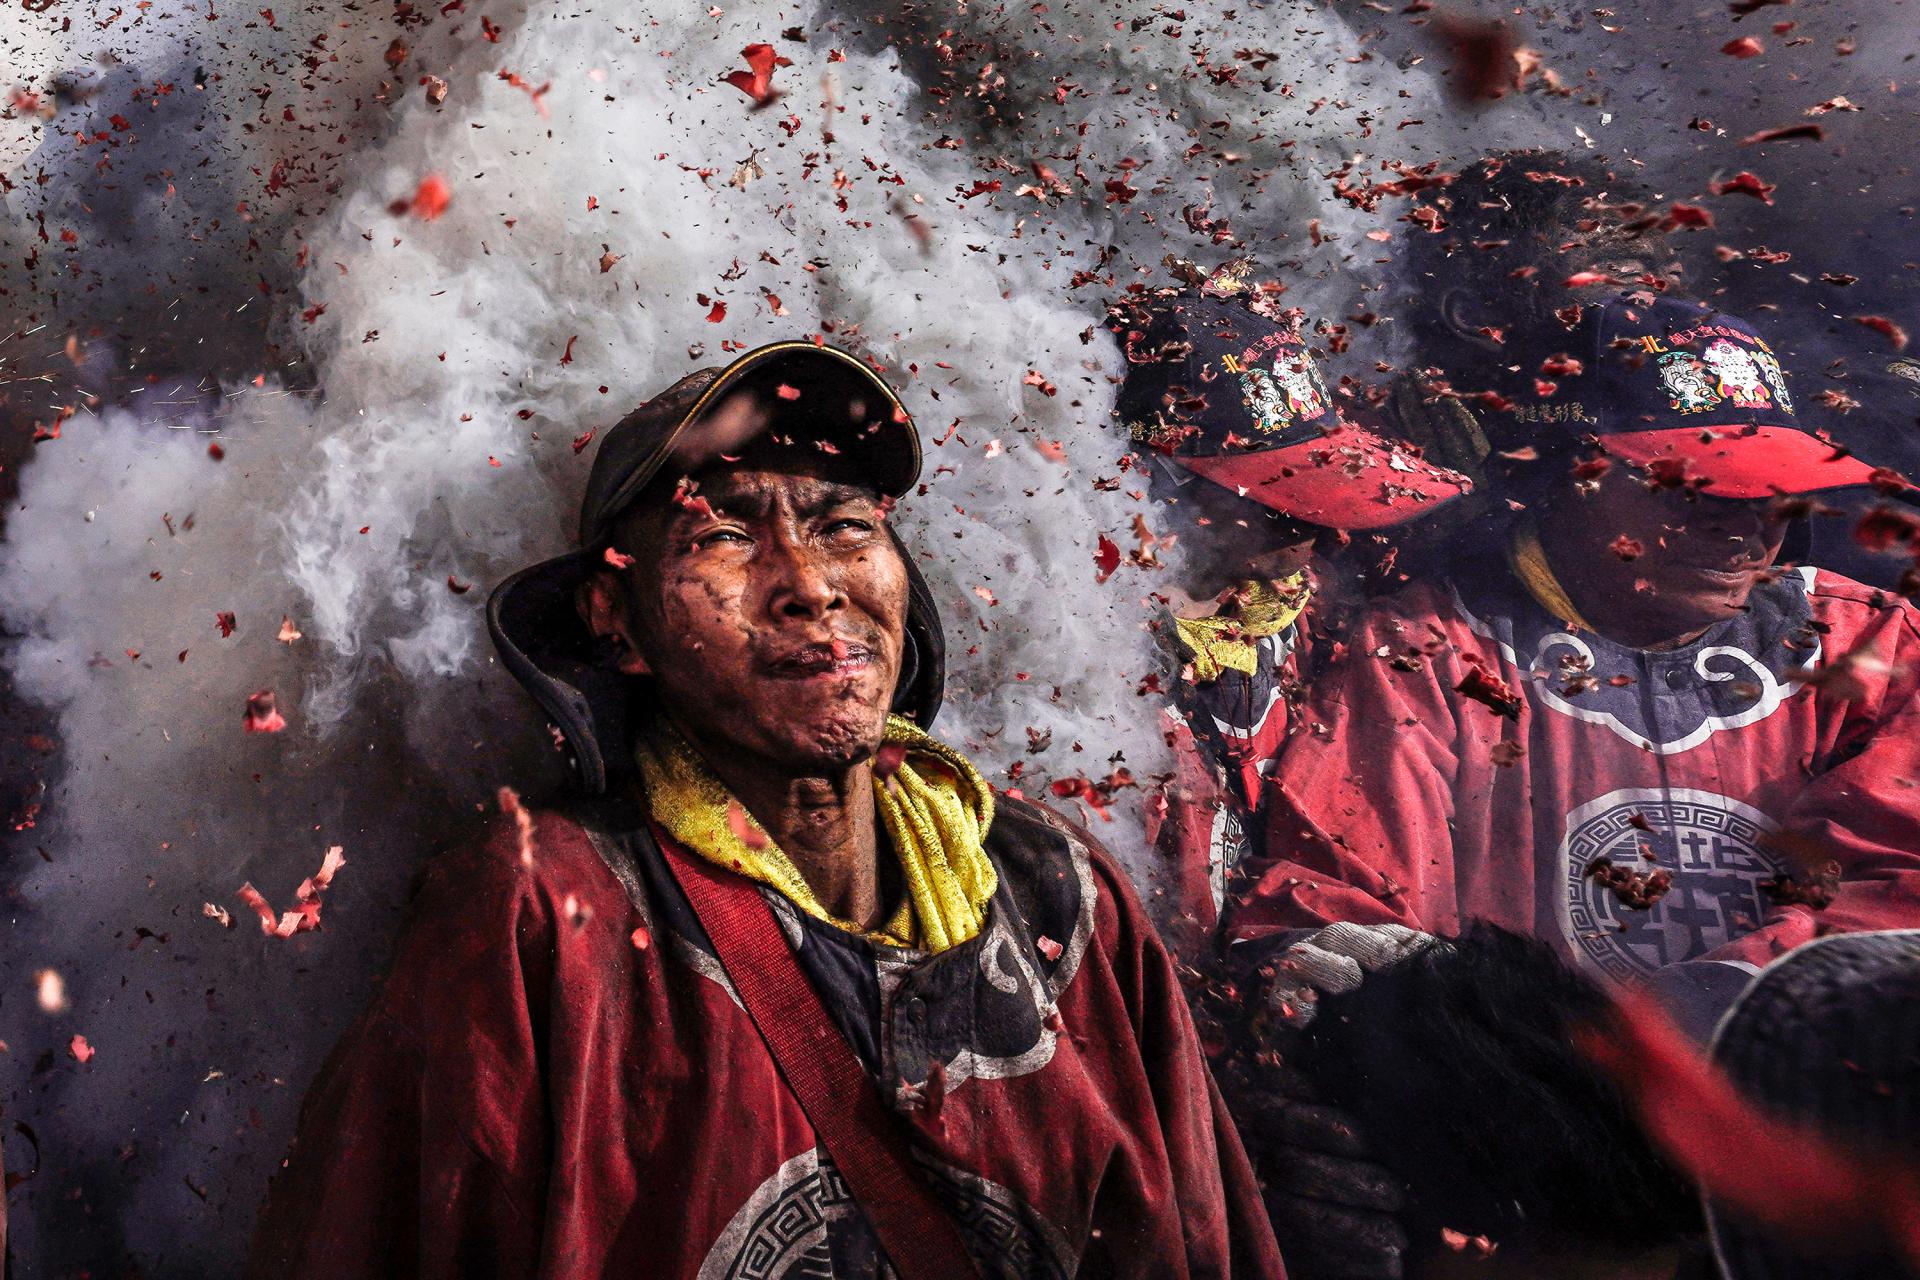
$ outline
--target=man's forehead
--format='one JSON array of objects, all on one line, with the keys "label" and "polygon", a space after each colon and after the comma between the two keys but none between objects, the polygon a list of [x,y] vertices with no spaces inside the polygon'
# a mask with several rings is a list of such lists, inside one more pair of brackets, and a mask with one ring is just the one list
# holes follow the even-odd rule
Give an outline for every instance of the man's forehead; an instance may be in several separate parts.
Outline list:
[{"label": "man's forehead", "polygon": [[781,494],[803,507],[879,498],[877,487],[857,474],[840,468],[805,465],[772,465],[763,460],[755,459],[705,468],[696,478],[696,493],[714,507],[763,508]]}]

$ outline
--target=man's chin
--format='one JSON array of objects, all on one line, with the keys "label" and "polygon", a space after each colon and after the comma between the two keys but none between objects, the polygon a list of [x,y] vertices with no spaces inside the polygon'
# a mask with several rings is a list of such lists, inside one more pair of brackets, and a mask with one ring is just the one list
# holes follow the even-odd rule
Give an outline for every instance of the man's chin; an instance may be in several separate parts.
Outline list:
[{"label": "man's chin", "polygon": [[843,700],[826,706],[810,705],[812,700],[802,699],[790,709],[791,715],[778,725],[770,726],[769,737],[782,746],[780,753],[797,772],[845,770],[871,758],[884,740],[887,707],[870,703],[853,704]]}]

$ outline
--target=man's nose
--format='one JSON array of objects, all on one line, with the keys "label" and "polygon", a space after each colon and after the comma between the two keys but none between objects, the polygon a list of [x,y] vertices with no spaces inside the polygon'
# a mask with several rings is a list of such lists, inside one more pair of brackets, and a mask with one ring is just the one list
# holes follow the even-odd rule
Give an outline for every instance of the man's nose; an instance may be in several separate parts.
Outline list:
[{"label": "man's nose", "polygon": [[769,612],[776,618],[819,618],[844,605],[845,597],[826,558],[800,541],[784,537],[768,539],[762,558],[767,587]]}]

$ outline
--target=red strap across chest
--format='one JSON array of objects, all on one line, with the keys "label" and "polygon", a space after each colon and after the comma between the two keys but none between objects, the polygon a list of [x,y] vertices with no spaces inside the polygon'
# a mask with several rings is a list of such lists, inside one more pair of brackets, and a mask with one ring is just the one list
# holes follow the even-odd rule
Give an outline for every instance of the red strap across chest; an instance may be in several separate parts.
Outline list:
[{"label": "red strap across chest", "polygon": [[745,1010],[816,1134],[866,1215],[900,1280],[978,1280],[978,1274],[953,1222],[909,1159],[909,1129],[887,1105],[801,967],[771,908],[753,883],[689,855],[658,831],[654,840],[707,934]]}]

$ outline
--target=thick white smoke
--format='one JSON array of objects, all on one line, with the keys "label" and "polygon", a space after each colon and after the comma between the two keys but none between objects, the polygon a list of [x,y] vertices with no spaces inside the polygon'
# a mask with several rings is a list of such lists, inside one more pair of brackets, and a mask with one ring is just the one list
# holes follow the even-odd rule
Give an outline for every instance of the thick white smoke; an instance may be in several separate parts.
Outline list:
[{"label": "thick white smoke", "polygon": [[[17,1252],[51,1257],[83,1220],[106,1234],[92,1257],[138,1257],[147,1275],[215,1275],[230,1268],[317,1057],[359,1006],[385,951],[408,873],[505,784],[552,776],[555,758],[527,702],[493,664],[479,613],[488,588],[513,569],[565,548],[593,444],[574,445],[689,371],[771,339],[816,333],[879,361],[916,413],[927,442],[927,490],[902,515],[946,618],[951,666],[945,726],[1004,785],[1109,775],[1116,754],[1142,782],[1167,769],[1155,697],[1137,691],[1159,664],[1145,629],[1164,572],[1130,566],[1096,584],[1097,538],[1133,549],[1135,515],[1151,515],[1107,417],[1121,360],[1099,323],[1101,299],[1133,284],[1164,285],[1163,253],[1215,261],[1235,251],[1303,261],[1290,296],[1315,315],[1342,313],[1363,280],[1342,273],[1360,225],[1327,184],[1365,121],[1337,19],[1306,7],[1193,10],[1184,24],[1159,5],[1074,3],[1044,20],[964,4],[905,23],[801,5],[534,7],[416,33],[384,137],[312,172],[338,196],[283,249],[304,271],[281,327],[318,373],[310,393],[244,383],[194,411],[81,413],[25,469],[0,571],[0,607],[18,691],[57,710],[67,766],[22,884],[12,972],[60,971],[72,1007],[43,1015],[14,982],[16,1093],[47,1141],[47,1168],[15,1194]],[[349,859],[324,902],[322,932],[265,939],[233,896],[249,878],[279,908],[334,843]],[[793,61],[771,77],[782,96],[760,111],[722,78],[762,41]],[[360,51],[338,74],[361,86],[385,80],[383,31],[340,35]],[[1099,831],[1147,873],[1132,791]],[[271,687],[289,724],[280,735],[242,733],[246,697]],[[235,142],[243,167],[302,136]],[[1305,228],[1316,217],[1337,238],[1318,259]],[[445,211],[416,196],[430,176],[446,184]],[[208,900],[237,913],[231,932],[201,914]],[[98,1052],[84,1067],[68,1051],[77,1032]],[[438,104],[418,77],[447,82]]]}]

